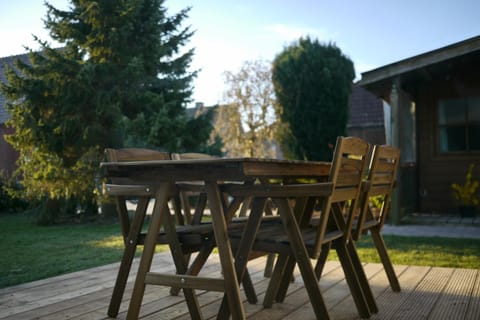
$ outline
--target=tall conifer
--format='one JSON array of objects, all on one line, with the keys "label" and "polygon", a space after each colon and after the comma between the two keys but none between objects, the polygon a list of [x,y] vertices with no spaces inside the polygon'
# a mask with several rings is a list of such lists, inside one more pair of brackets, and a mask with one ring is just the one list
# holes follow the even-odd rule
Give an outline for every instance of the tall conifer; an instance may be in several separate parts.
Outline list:
[{"label": "tall conifer", "polygon": [[[53,39],[60,43],[62,47],[55,49],[49,44],[38,39],[41,49],[38,53],[30,50],[30,65],[17,61],[15,69],[8,72],[8,84],[2,86],[2,90],[9,100],[8,107],[11,114],[9,125],[15,128],[15,134],[9,136],[8,140],[20,153],[18,173],[24,183],[26,195],[32,198],[44,198],[48,200],[73,200],[93,204],[92,192],[95,188],[95,177],[104,147],[137,146],[146,146],[173,151],[185,149],[185,144],[200,146],[208,139],[210,127],[204,126],[195,132],[189,130],[195,120],[187,119],[185,109],[192,93],[192,81],[197,74],[188,70],[194,53],[193,49],[183,50],[193,33],[189,27],[181,27],[188,14],[188,8],[169,16],[162,0],[71,0],[68,10],[59,10],[46,2],[47,14],[44,21]],[[204,118],[200,118],[201,123],[210,123]]]}]

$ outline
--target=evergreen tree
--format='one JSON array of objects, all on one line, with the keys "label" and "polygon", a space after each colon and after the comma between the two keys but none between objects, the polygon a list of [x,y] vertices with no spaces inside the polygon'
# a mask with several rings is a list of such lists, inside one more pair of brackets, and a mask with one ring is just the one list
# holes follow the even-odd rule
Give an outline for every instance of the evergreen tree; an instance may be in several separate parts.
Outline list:
[{"label": "evergreen tree", "polygon": [[[27,196],[34,198],[44,197],[49,200],[73,200],[92,204],[96,172],[105,147],[136,146],[147,146],[177,152],[193,145],[201,147],[209,136],[209,126],[195,127],[197,119],[187,119],[185,108],[192,93],[192,81],[197,73],[188,71],[193,55],[193,50],[181,51],[192,35],[190,28],[181,26],[190,9],[183,10],[169,17],[162,0],[126,0],[120,1],[100,0],[96,1],[80,0],[71,0],[69,11],[58,10],[46,2],[47,11],[45,25],[50,31],[50,36],[64,46],[55,50],[47,43],[37,39],[41,47],[40,53],[30,50],[30,64],[23,64],[17,60],[16,68],[8,72],[8,84],[2,86],[2,90],[9,100],[8,107],[12,116],[9,125],[15,128],[15,134],[9,136],[8,140],[20,153],[18,174],[22,179]],[[206,119],[201,117],[197,120],[205,124]]]},{"label": "evergreen tree", "polygon": [[281,53],[277,55],[273,63],[272,78],[278,102],[281,108],[281,118],[282,122],[279,139],[284,155],[289,158],[316,160],[330,160],[332,155],[337,136],[346,134],[346,127],[348,120],[348,101],[355,73],[352,61],[342,54],[341,50],[333,44],[324,45],[307,37],[285,48]]}]

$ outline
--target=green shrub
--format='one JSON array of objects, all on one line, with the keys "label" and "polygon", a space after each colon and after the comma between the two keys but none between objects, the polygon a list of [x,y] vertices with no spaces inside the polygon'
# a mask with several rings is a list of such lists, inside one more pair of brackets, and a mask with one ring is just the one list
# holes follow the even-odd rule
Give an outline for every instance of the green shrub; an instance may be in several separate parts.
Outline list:
[{"label": "green shrub", "polygon": [[4,213],[7,212],[9,213],[23,211],[28,207],[28,201],[27,201],[20,197],[21,191],[21,185],[13,178],[8,177],[4,172],[0,172],[0,212]]}]

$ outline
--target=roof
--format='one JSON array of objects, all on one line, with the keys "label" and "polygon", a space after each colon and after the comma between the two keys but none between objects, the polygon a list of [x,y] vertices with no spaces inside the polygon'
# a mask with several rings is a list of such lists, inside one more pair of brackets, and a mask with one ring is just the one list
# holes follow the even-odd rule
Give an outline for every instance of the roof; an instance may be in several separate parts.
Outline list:
[{"label": "roof", "polygon": [[431,51],[418,55],[362,73],[362,77],[358,84],[373,92],[378,96],[383,96],[389,89],[394,80],[398,79],[403,83],[423,81],[428,81],[436,77],[443,75],[447,75],[451,70],[453,65],[457,66],[472,67],[472,63],[476,65],[480,64],[480,35],[472,38]]},{"label": "roof", "polygon": [[[11,56],[0,58],[0,80],[2,83],[6,83],[7,81],[5,73],[6,66],[13,66],[14,62],[19,58],[22,62],[29,63],[29,58],[28,53],[24,54],[23,54]],[[0,92],[0,124],[5,122],[9,119],[9,115],[5,108],[6,100],[6,99]]]},{"label": "roof", "polygon": [[349,128],[356,127],[363,127],[382,126],[384,125],[383,102],[369,91],[357,85],[354,85],[349,100],[349,117],[348,126]]}]

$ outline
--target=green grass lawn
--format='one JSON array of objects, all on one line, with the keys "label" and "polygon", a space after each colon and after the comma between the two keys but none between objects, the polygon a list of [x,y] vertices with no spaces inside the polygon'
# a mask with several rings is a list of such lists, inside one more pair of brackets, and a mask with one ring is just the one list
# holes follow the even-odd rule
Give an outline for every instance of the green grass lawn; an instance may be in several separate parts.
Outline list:
[{"label": "green grass lawn", "polygon": [[[123,250],[123,243],[120,233],[120,228],[118,224],[105,224],[97,223],[48,226],[38,226],[32,223],[30,218],[24,214],[0,214],[0,224],[2,231],[0,235],[0,288],[54,276],[119,261]],[[462,239],[430,238],[391,236],[384,236],[393,264],[420,265],[462,268],[473,268],[480,269],[480,240]],[[364,236],[358,245],[360,257],[363,262],[380,262],[369,236]],[[166,250],[163,245],[157,251]],[[331,254],[330,258],[335,259],[335,254]]]},{"label": "green grass lawn", "polygon": [[[120,228],[119,224],[94,223],[47,226],[39,226],[33,223],[31,218],[24,214],[0,214],[0,224],[2,231],[0,235],[0,288],[80,270],[120,261],[123,250],[123,240],[120,234]],[[157,248],[161,250],[165,248]]]}]

